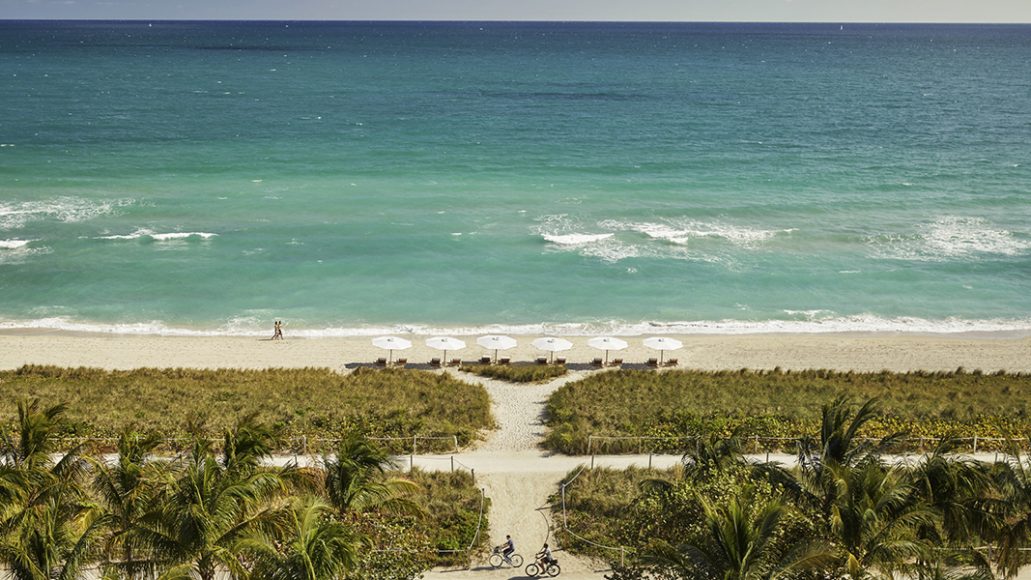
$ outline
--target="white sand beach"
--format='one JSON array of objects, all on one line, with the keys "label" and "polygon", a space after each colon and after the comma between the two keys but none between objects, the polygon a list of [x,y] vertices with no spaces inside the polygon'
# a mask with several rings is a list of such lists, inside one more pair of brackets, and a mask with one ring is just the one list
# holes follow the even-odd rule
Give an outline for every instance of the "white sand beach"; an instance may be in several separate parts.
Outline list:
[{"label": "white sand beach", "polygon": [[[679,359],[681,367],[704,369],[771,368],[779,366],[786,369],[820,368],[863,371],[952,370],[962,365],[966,369],[1031,371],[1031,337],[1008,334],[827,334],[676,335],[685,348],[665,355]],[[98,334],[11,330],[0,332],[0,368],[11,369],[26,364],[41,364],[125,369],[143,367],[231,368],[322,367],[344,370],[355,363],[369,363],[387,353],[371,345],[370,337],[291,338],[288,330],[284,341],[232,336],[198,337]],[[423,345],[427,336],[405,335],[414,345],[406,351],[396,351],[393,356],[407,358],[410,363],[424,363],[442,354]],[[641,363],[659,354],[642,346],[642,337],[623,337],[631,346],[626,350],[609,354],[630,363]],[[569,337],[575,346],[564,354],[570,363],[585,363],[604,354],[586,345],[587,337]],[[530,344],[535,336],[516,336],[520,346],[500,354],[515,361],[530,361],[543,354]],[[462,337],[468,345],[464,350],[447,355],[470,360],[493,354],[476,345],[474,337]]]}]

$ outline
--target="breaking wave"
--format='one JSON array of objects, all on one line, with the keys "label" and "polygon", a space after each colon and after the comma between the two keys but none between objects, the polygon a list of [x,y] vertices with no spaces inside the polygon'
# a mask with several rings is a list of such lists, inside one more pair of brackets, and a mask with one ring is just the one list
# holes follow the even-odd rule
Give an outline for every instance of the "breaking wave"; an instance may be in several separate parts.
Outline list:
[{"label": "breaking wave", "polygon": [[114,213],[118,208],[133,204],[134,200],[126,199],[102,201],[90,200],[74,197],[59,197],[49,200],[13,202],[0,202],[0,230],[18,229],[30,222],[50,219],[66,223],[73,223],[87,221],[103,215]]}]

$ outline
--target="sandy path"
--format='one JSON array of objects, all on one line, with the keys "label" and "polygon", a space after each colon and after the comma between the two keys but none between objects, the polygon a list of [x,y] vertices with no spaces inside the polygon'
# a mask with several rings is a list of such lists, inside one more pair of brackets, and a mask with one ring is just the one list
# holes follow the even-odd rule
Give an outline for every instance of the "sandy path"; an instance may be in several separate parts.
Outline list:
[{"label": "sandy path", "polygon": [[[545,541],[549,542],[563,569],[562,576],[568,578],[602,578],[605,566],[577,558],[561,549],[561,544],[555,536],[549,499],[566,473],[582,461],[575,458],[560,462],[550,460],[538,448],[545,429],[542,421],[545,402],[554,391],[569,382],[583,378],[588,372],[578,371],[569,373],[546,384],[516,385],[467,373],[455,373],[463,380],[482,385],[489,393],[498,427],[477,450],[458,456],[459,463],[475,470],[477,481],[491,500],[490,521],[490,543],[495,546],[503,542],[506,534],[512,535],[518,552],[526,559],[524,566]],[[484,564],[475,562],[469,570],[433,570],[426,577],[469,578],[524,578],[523,569],[502,568],[495,570]]]}]

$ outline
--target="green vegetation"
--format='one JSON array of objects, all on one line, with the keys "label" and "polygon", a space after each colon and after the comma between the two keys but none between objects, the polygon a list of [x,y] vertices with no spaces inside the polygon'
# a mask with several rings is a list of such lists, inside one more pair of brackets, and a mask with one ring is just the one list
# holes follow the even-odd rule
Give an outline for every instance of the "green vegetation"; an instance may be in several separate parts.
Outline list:
[{"label": "green vegetation", "polygon": [[[40,366],[25,366],[17,370],[0,372],[0,399],[11,401],[23,397],[38,398],[45,404],[68,403],[68,417],[61,427],[63,436],[115,438],[129,425],[165,438],[189,437],[197,433],[215,436],[247,415],[273,427],[285,440],[334,438],[343,432],[355,431],[371,437],[404,437],[408,440],[393,450],[410,449],[412,436],[457,436],[460,446],[476,439],[480,431],[493,427],[488,394],[482,387],[462,382],[447,375],[407,370],[376,370],[360,369],[347,376],[324,369],[225,370],[143,369],[126,371]],[[0,410],[0,424],[9,424],[13,417],[8,409]],[[453,448],[453,441],[437,441],[437,449]],[[420,448],[431,449],[432,441],[419,441]]]},{"label": "green vegetation", "polygon": [[[821,406],[842,395],[881,400],[883,413],[864,425],[862,435],[874,438],[903,431],[913,438],[969,437],[1004,438],[1031,433],[1031,374],[965,372],[961,369],[954,372],[862,373],[815,370],[798,372],[780,371],[623,371],[600,373],[566,385],[552,395],[546,407],[547,423],[551,429],[544,446],[570,455],[588,452],[588,436],[692,437],[712,433],[728,436],[784,438],[780,448],[793,449],[796,440],[819,426]],[[681,452],[685,443],[678,440],[605,442],[593,441],[592,451],[603,453],[640,452]],[[761,442],[760,448],[777,449],[776,442]],[[981,448],[990,448],[990,442],[981,442]]]},{"label": "green vegetation", "polygon": [[536,365],[519,364],[515,365],[461,365],[460,370],[476,374],[480,376],[516,383],[537,383],[546,382],[566,374],[568,369],[563,365]]},{"label": "green vegetation", "polygon": [[566,535],[568,548],[615,561],[610,580],[733,580],[782,578],[795,580],[912,578],[929,579],[979,579],[1012,578],[1031,561],[1031,470],[1025,462],[978,463],[954,456],[954,441],[943,440],[918,463],[895,464],[881,458],[892,445],[891,437],[869,442],[855,435],[881,416],[873,400],[857,409],[841,399],[823,408],[815,434],[801,448],[797,467],[750,463],[742,456],[742,440],[714,436],[700,440],[685,456],[682,464],[670,470],[584,470],[565,490],[569,529],[595,543],[627,549],[626,566],[619,566],[619,554]]},{"label": "green vegetation", "polygon": [[[386,452],[358,436],[346,436],[318,468],[271,467],[270,452],[278,446],[272,430],[248,417],[224,431],[219,451],[206,439],[195,439],[186,452],[172,459],[155,459],[153,453],[160,438],[127,430],[118,438],[116,461],[86,457],[78,447],[55,459],[59,433],[64,432],[64,406],[41,407],[37,401],[19,404],[15,426],[0,435],[0,563],[13,580],[80,579],[86,570],[100,570],[105,578],[147,578],[357,580],[409,580],[436,563],[469,563],[470,553],[438,553],[454,546],[466,548],[476,540],[481,506],[480,494],[469,475],[413,473],[410,477],[391,471]],[[475,550],[485,549],[486,534],[480,533]]]}]

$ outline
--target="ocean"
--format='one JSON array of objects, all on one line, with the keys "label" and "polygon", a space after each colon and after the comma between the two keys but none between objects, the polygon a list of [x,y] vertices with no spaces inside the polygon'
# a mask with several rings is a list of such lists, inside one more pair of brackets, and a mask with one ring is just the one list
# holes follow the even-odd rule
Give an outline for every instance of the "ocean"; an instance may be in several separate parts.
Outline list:
[{"label": "ocean", "polygon": [[1031,312],[1031,26],[774,24],[254,22],[8,22],[0,22],[0,329],[35,328],[161,334],[267,334],[280,318],[292,336],[370,334],[389,331],[592,333],[823,331],[1030,331]]}]

